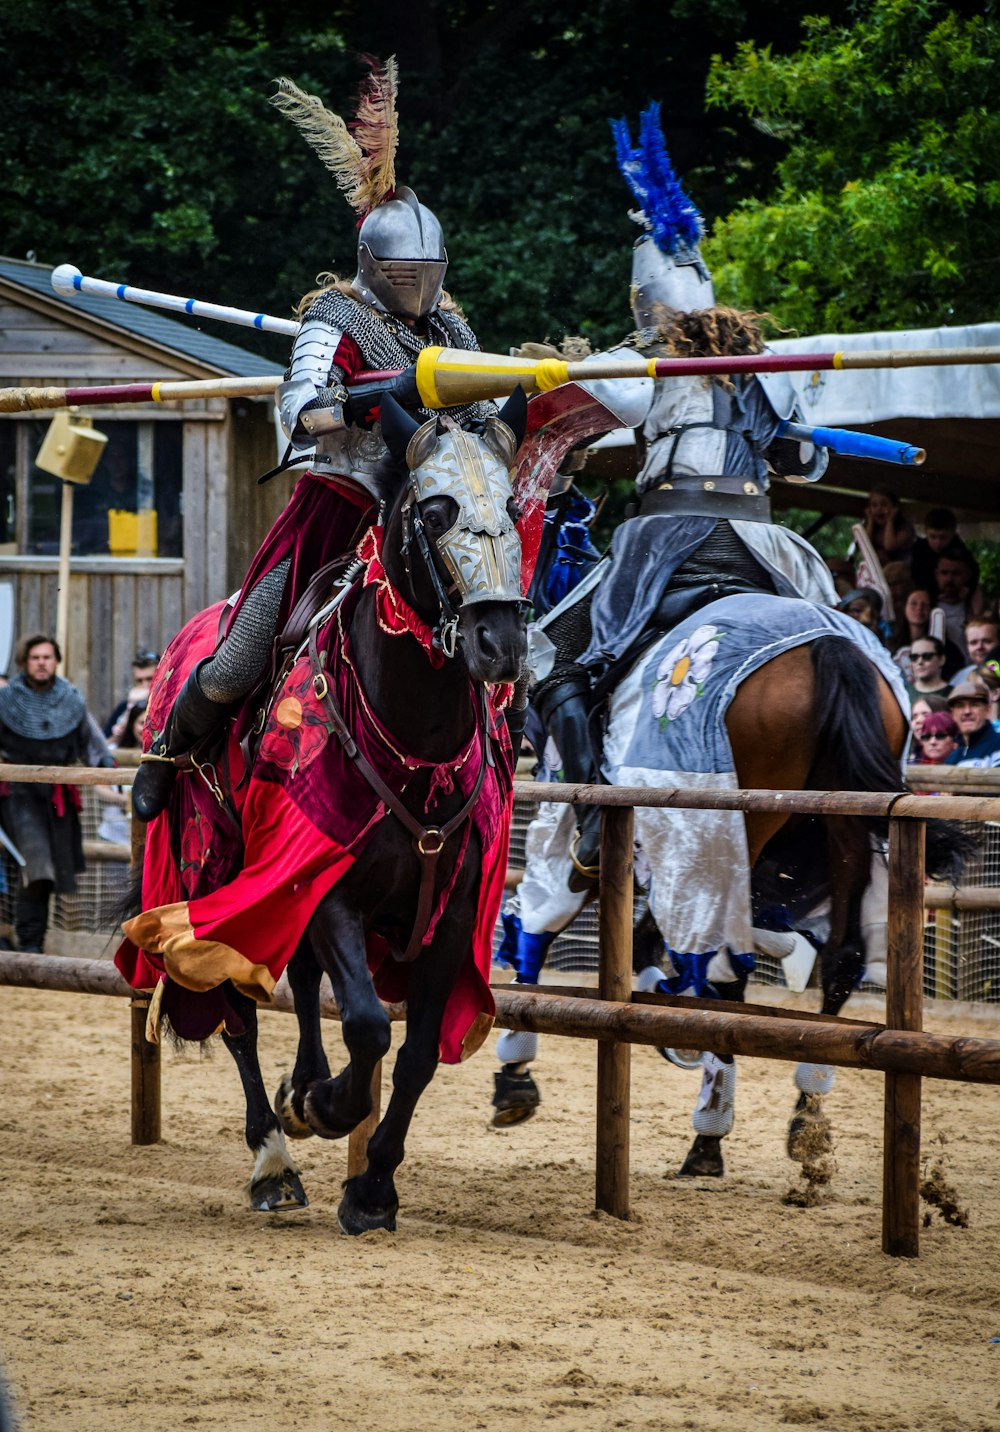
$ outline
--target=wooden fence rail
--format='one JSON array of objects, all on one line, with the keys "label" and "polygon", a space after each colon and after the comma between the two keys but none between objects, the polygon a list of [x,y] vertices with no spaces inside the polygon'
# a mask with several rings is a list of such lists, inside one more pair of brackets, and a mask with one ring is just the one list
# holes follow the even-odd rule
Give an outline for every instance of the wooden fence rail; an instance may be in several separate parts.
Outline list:
[{"label": "wooden fence rail", "polygon": [[[881,1070],[885,1075],[882,1247],[893,1256],[917,1256],[919,1249],[919,1179],[921,1078],[930,1077],[1000,1084],[1000,1041],[932,1036],[922,1030],[923,984],[924,824],[927,819],[993,821],[998,813],[994,797],[887,793],[654,789],[515,782],[515,797],[528,802],[582,803],[602,806],[598,998],[570,997],[517,986],[496,988],[497,1021],[508,1027],[598,1040],[596,1199],[599,1208],[628,1217],[630,1044],[694,1046],[719,1052]],[[889,824],[889,929],[885,1025],[796,1015],[790,1011],[735,1012],[732,1007],[631,998],[632,820],[634,807],[669,807],[683,809],[761,811],[888,818]],[[159,1137],[159,1065],[143,1036],[144,1006],[107,962],[0,954],[0,981],[132,996],[133,1139],[147,1141]],[[0,766],[0,779],[107,784],[108,771]],[[370,1124],[353,1135],[348,1166],[361,1167]],[[155,1113],[136,1113],[137,1097],[155,1104]],[[132,771],[115,772],[116,783],[127,783]],[[138,858],[142,839],[137,829],[132,852]],[[279,987],[276,1008],[288,1005]]]}]

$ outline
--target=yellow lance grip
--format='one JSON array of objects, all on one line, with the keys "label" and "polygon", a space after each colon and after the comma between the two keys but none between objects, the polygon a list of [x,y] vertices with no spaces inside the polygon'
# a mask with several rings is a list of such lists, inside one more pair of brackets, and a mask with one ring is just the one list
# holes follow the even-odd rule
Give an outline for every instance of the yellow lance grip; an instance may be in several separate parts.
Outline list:
[{"label": "yellow lance grip", "polygon": [[564,360],[549,358],[537,360],[429,346],[420,352],[416,361],[416,383],[421,405],[431,410],[463,405],[480,400],[499,398],[510,394],[518,386],[522,386],[528,395],[551,389],[570,381],[569,366]]}]

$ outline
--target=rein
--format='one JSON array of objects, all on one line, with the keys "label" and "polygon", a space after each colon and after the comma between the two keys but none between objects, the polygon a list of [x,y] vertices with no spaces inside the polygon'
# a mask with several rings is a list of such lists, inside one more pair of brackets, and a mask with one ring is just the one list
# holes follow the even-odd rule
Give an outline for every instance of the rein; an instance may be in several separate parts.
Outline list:
[{"label": "rein", "polygon": [[380,629],[390,636],[411,634],[425,651],[432,666],[440,669],[446,656],[454,656],[454,642],[449,651],[438,638],[438,633],[429,626],[407,602],[391,582],[382,562],[384,531],[383,527],[373,526],[367,530],[357,548],[357,556],[365,566],[363,586],[374,586],[376,590],[376,616]]},{"label": "rein", "polygon": [[[471,795],[459,811],[441,826],[423,826],[377,773],[360,750],[345,721],[322,665],[318,647],[319,622],[314,621],[309,627],[308,646],[314,693],[322,705],[345,752],[386,807],[413,837],[413,845],[420,864],[420,883],[415,921],[407,946],[401,957],[403,962],[412,962],[419,954],[434,911],[437,863],[446,842],[470,817],[482,790],[488,768],[494,763],[489,741],[486,688],[482,684],[477,688],[476,727],[480,737],[482,753],[479,771]],[[435,652],[440,666],[443,658]]]}]

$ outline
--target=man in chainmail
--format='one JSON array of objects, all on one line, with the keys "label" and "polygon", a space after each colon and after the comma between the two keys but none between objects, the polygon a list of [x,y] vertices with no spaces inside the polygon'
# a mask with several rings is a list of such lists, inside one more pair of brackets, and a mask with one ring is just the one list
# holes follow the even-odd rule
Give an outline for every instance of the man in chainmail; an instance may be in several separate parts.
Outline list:
[{"label": "man in chainmail", "polygon": [[[314,449],[310,470],[301,477],[286,508],[266,538],[247,574],[222,643],[188,678],[162,730],[153,731],[133,788],[133,809],[148,821],[166,807],[179,759],[216,730],[268,672],[275,640],[316,571],[338,557],[350,553],[385,497],[384,472],[387,454],[378,419],[377,400],[351,402],[345,384],[362,371],[407,369],[426,346],[479,350],[477,339],[460,310],[442,289],[448,262],[440,222],[409,188],[400,186],[369,210],[358,232],[357,275],[349,282],[327,275],[327,285],[305,296],[298,308],[302,319],[284,381],[276,390],[276,408],[290,448],[285,463]],[[418,409],[421,420],[440,415],[468,427],[496,412],[495,404],[481,402],[436,413]],[[297,122],[300,92],[284,80],[280,106]]]},{"label": "man in chainmail", "polygon": [[[23,637],[15,650],[18,673],[0,692],[0,750],[5,761],[16,764],[58,766],[81,764],[113,767],[114,759],[80,692],[55,672],[62,655],[55,640],[42,632]],[[0,816],[11,840],[26,862],[21,871],[22,882],[16,897],[15,928],[21,952],[42,952],[48,924],[51,893],[76,894],[76,875],[84,871],[78,786],[12,782],[0,804]]]}]

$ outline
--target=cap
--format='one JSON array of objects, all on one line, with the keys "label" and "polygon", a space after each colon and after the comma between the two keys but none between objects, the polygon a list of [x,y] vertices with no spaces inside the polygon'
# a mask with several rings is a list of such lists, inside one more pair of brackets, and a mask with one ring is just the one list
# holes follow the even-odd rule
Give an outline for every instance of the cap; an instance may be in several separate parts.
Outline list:
[{"label": "cap", "polygon": [[966,681],[959,684],[952,689],[947,698],[949,706],[959,701],[968,700],[980,701],[987,705],[990,700],[990,695],[987,689],[983,686],[970,681]]},{"label": "cap", "polygon": [[141,648],[134,653],[132,660],[132,664],[136,666],[146,666],[158,664],[160,659],[160,653],[151,649]]}]

